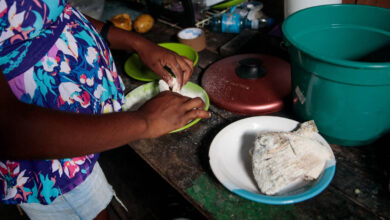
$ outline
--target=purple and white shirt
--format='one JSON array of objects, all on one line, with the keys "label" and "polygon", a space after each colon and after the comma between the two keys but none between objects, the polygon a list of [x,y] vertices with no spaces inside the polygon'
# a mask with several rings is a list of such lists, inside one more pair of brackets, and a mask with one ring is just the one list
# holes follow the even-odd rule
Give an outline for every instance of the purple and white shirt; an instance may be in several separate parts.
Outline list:
[{"label": "purple and white shirt", "polygon": [[[101,114],[116,111],[121,111],[125,98],[123,92],[124,86],[116,69],[113,58],[107,45],[94,28],[82,14],[72,7],[64,0],[0,0],[0,67],[9,84],[12,91],[19,100],[26,103],[63,111],[85,114]],[[7,204],[30,203],[50,204],[56,197],[71,190],[84,181],[91,172],[98,158],[98,153],[74,158],[51,160],[0,160],[0,201]]]}]

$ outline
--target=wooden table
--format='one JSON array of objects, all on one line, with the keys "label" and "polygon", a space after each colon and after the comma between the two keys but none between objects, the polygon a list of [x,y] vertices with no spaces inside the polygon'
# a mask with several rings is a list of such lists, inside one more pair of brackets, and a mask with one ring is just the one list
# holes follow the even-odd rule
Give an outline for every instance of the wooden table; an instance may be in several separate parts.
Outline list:
[{"label": "wooden table", "polygon": [[[230,113],[211,104],[210,111],[212,115],[210,119],[202,120],[195,125],[181,132],[167,135],[156,139],[136,141],[129,144],[145,161],[190,202],[205,216],[209,219],[366,219],[390,219],[389,173],[389,137],[385,137],[373,145],[362,147],[344,147],[331,145],[337,159],[336,173],[332,182],[321,194],[309,200],[291,205],[265,205],[247,200],[232,193],[221,185],[212,172],[209,165],[208,153],[211,141],[220,130],[231,123],[246,116],[239,115]],[[190,81],[200,84],[201,76],[204,70],[212,63],[221,58],[220,54],[229,55],[233,53],[257,52],[272,54],[288,60],[286,52],[279,49],[279,39],[257,33],[245,33],[239,36],[228,34],[206,32],[207,42],[207,48],[199,53],[199,62]],[[179,30],[168,25],[158,22],[152,30],[144,36],[158,43],[176,41],[175,36]],[[144,83],[132,79],[124,73],[123,64],[129,54],[114,52],[114,56],[120,73],[125,83],[127,92]],[[294,119],[287,106],[283,111],[275,114]],[[244,37],[246,44],[242,44]]]}]

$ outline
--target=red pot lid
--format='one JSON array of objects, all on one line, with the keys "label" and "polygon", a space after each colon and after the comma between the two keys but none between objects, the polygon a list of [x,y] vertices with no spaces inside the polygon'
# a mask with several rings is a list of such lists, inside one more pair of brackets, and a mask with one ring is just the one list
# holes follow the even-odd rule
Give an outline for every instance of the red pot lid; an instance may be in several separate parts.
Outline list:
[{"label": "red pot lid", "polygon": [[208,94],[212,103],[219,107],[235,113],[250,115],[257,115],[270,113],[280,111],[283,107],[284,101],[291,91],[291,81],[290,64],[282,59],[273,56],[260,54],[243,54],[226,58],[218,61],[207,68],[202,78],[202,86]]}]

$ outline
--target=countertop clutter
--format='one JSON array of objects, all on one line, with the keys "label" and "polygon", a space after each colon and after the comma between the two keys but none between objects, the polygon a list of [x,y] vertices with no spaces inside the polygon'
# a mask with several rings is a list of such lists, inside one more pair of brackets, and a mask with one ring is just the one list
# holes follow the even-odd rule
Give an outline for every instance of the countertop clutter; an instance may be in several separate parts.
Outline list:
[{"label": "countertop clutter", "polygon": [[[160,176],[147,184],[153,194],[148,193],[149,200],[162,201],[156,197],[172,196],[172,193],[163,191],[164,184],[168,184],[197,211],[193,219],[241,219],[246,220],[269,219],[371,219],[390,220],[390,134],[385,134],[370,144],[350,147],[329,143],[336,165],[326,173],[331,173],[326,182],[320,184],[323,188],[317,189],[316,193],[294,201],[271,200],[267,198],[255,200],[243,197],[249,193],[237,192],[222,183],[210,164],[210,150],[217,135],[230,125],[253,116],[269,116],[260,120],[258,124],[273,123],[275,117],[282,121],[289,121],[295,125],[295,121],[303,122],[294,111],[294,102],[302,102],[302,90],[296,91],[289,71],[297,68],[290,58],[282,32],[282,24],[284,20],[283,0],[263,0],[265,14],[275,19],[273,25],[260,31],[245,29],[237,33],[216,32],[206,27],[201,27],[205,43],[197,52],[193,75],[190,79],[191,85],[196,84],[208,92],[210,118],[197,121],[189,126],[159,138],[135,141],[121,148],[102,153],[100,160],[102,167],[120,199],[128,209],[129,213],[119,208],[119,204],[110,205],[110,210],[116,210],[119,219],[133,219],[143,214],[137,213],[137,208],[146,204],[135,204],[131,197],[142,196],[146,187],[138,187],[134,182],[144,174],[149,176],[151,167]],[[113,50],[113,54],[118,71],[125,85],[125,95],[148,84],[141,70],[131,73],[127,73],[129,57],[133,63],[140,62],[136,54]],[[140,33],[146,38],[161,45],[179,42],[178,33],[184,29],[177,23],[154,17],[153,26],[145,33]],[[133,21],[142,13],[132,8],[131,3],[141,4],[139,0],[103,0],[104,12],[100,8],[96,17],[106,21],[118,14],[128,13]],[[342,0],[345,4],[372,4],[390,8],[389,0]],[[239,69],[249,69],[255,76],[243,73],[244,80],[232,81]],[[333,102],[322,102],[318,104],[333,109],[340,108],[341,99]],[[244,149],[234,160],[239,161],[248,159],[249,146]],[[149,213],[140,219],[166,219],[166,216],[157,216]],[[254,142],[255,134],[241,136],[250,145]],[[221,158],[231,153],[219,146],[217,153]],[[262,79],[261,87],[252,90],[248,89],[255,84],[253,80]],[[215,78],[223,79],[226,84],[214,84]],[[321,114],[322,120],[327,123],[327,114]],[[241,123],[239,127],[251,126],[251,123]],[[129,160],[129,153],[138,155],[131,155],[131,159],[140,159],[135,162]],[[218,70],[223,68],[230,70],[223,74]],[[141,163],[145,166],[135,167],[134,163]],[[317,79],[309,82],[315,85]],[[334,130],[340,129],[334,124]],[[179,214],[184,210],[176,210]],[[260,58],[262,62],[253,59]],[[223,94],[217,93],[223,90]]]},{"label": "countertop clutter", "polygon": [[[244,105],[240,103],[239,108],[225,108],[230,102],[216,102],[216,94],[209,94],[211,118],[203,120],[184,130],[155,139],[132,142],[128,145],[167,182],[175,189],[203,215],[208,219],[390,219],[390,164],[389,135],[385,135],[370,144],[362,146],[348,147],[334,144],[330,144],[336,160],[336,166],[334,176],[330,183],[322,192],[306,200],[291,204],[281,205],[272,205],[260,202],[255,202],[243,197],[224,186],[214,174],[209,161],[209,150],[216,135],[229,125],[253,115],[276,116],[300,121],[293,111],[293,101],[300,101],[281,91],[277,97],[269,85],[277,85],[278,78],[276,77],[263,85],[267,91],[256,90],[259,95],[269,94],[273,101],[268,104],[264,104],[266,110],[254,112],[242,111]],[[203,29],[206,40],[206,48],[198,52],[199,57],[190,81],[201,86],[207,91],[207,87],[213,87],[212,83],[201,81],[210,78],[210,70],[231,57],[250,54],[249,58],[266,55],[277,58],[278,63],[291,63],[289,55],[283,44],[283,39],[280,28],[283,21],[283,13],[281,1],[262,1],[269,7],[264,9],[267,13],[275,18],[277,28],[262,31],[244,30],[238,34],[214,32],[207,28]],[[153,28],[143,36],[157,43],[177,42],[177,35],[183,28],[158,19]],[[114,51],[117,66],[125,84],[127,93],[146,83],[136,80],[125,73],[123,67],[126,61],[132,54]],[[262,66],[267,68],[268,63],[263,64],[253,63],[253,60],[246,60],[242,65],[251,67],[256,66],[256,73],[262,74]],[[239,91],[240,87],[245,90],[245,84],[231,84],[232,90]],[[281,73],[281,77],[286,84],[283,88],[290,89],[290,80]],[[232,69],[236,69],[238,65],[232,64]],[[288,67],[276,71],[287,71]],[[257,94],[251,94],[249,99]],[[227,63],[219,66],[227,66]]]},{"label": "countertop clutter", "polygon": [[[302,202],[286,205],[271,205],[254,202],[239,196],[226,189],[215,177],[210,167],[208,154],[211,143],[217,134],[224,128],[231,123],[249,116],[232,113],[211,103],[209,110],[212,115],[209,119],[200,121],[188,129],[155,139],[132,142],[128,145],[186,199],[208,219],[313,219],[317,218],[334,219],[390,219],[389,174],[389,150],[388,146],[390,136],[384,136],[371,145],[357,147],[347,147],[330,144],[337,162],[335,175],[329,186],[317,196]],[[199,53],[199,59],[190,81],[199,85],[206,70],[214,63],[230,55],[247,53],[266,54],[274,56],[289,62],[289,58],[286,51],[280,45],[282,38],[266,33],[247,31],[237,34],[218,33],[205,30],[207,47]],[[180,29],[161,22],[156,22],[155,26],[144,36],[157,43],[177,41],[175,37]],[[126,87],[126,93],[145,83],[129,77],[122,68],[126,60],[132,54],[114,51],[117,65]],[[286,101],[282,109],[265,115],[272,116],[279,116],[297,120],[291,110],[290,102]]]}]

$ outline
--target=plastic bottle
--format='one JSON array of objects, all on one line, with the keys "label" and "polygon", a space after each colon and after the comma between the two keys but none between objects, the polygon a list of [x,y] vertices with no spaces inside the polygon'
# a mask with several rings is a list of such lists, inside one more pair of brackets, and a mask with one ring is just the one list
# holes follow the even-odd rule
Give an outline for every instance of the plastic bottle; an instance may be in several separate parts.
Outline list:
[{"label": "plastic bottle", "polygon": [[273,19],[268,17],[262,17],[257,19],[251,20],[250,20],[246,18],[242,19],[239,14],[226,13],[221,16],[212,18],[210,24],[211,30],[216,32],[233,33],[240,33],[242,30],[247,29],[258,30],[261,28],[267,27],[272,25],[273,23]]},{"label": "plastic bottle", "polygon": [[247,29],[258,30],[261,28],[267,27],[272,25],[274,21],[273,19],[267,16],[261,11],[262,5],[256,6],[246,6],[241,8],[237,8],[233,7],[229,13],[225,13],[220,16],[216,16],[211,19],[210,24],[210,29],[215,32],[234,33],[240,33],[242,30]]}]

